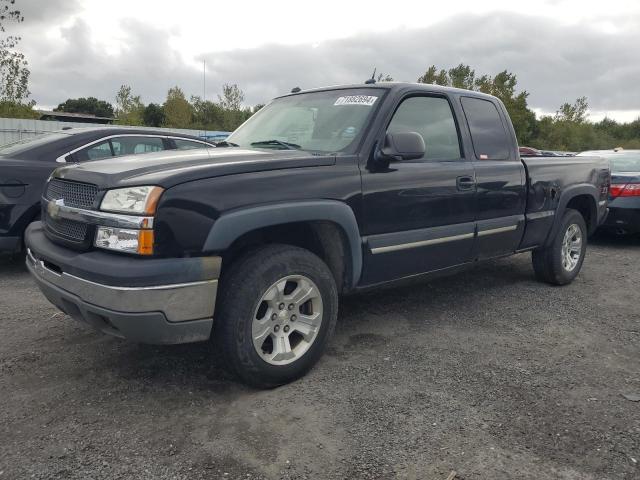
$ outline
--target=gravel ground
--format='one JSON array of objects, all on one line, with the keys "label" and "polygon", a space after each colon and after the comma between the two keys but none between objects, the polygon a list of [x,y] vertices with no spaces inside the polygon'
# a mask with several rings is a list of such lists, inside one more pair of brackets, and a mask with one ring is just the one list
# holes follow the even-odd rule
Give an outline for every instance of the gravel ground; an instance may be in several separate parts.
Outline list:
[{"label": "gravel ground", "polygon": [[640,393],[640,240],[600,238],[591,245],[582,273],[572,285],[558,289],[533,280],[529,254],[493,261],[453,277],[344,298],[336,334],[326,355],[311,373],[299,381],[272,391],[254,391],[237,383],[225,373],[207,344],[166,347],[137,345],[109,338],[88,330],[56,311],[39,293],[19,261],[0,263],[0,479],[128,479],[387,478],[444,479],[455,469],[458,479],[640,479],[640,404],[623,396]]}]

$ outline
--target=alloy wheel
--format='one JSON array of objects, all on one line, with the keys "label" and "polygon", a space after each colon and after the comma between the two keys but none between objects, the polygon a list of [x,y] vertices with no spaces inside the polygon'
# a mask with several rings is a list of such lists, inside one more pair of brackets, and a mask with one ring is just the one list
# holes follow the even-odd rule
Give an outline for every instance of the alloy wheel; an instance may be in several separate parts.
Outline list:
[{"label": "alloy wheel", "polygon": [[583,248],[582,243],[582,232],[580,228],[577,224],[571,224],[566,231],[563,239],[561,255],[562,255],[562,266],[567,272],[571,272],[575,269],[579,262],[581,257]]},{"label": "alloy wheel", "polygon": [[319,288],[310,278],[300,275],[290,275],[282,278],[270,286],[262,296],[255,311],[252,324],[252,338],[254,347],[259,356],[266,362],[273,365],[287,365],[297,360],[309,350],[316,338],[322,322],[323,304]]}]

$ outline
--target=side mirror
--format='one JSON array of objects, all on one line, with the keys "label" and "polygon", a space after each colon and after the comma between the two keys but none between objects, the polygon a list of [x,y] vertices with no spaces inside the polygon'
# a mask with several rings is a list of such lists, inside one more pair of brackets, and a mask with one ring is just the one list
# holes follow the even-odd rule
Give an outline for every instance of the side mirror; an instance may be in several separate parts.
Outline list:
[{"label": "side mirror", "polygon": [[399,132],[395,133],[387,133],[383,144],[376,156],[381,160],[391,161],[396,160],[410,160],[422,158],[425,154],[426,150],[424,139],[419,133],[413,132]]}]

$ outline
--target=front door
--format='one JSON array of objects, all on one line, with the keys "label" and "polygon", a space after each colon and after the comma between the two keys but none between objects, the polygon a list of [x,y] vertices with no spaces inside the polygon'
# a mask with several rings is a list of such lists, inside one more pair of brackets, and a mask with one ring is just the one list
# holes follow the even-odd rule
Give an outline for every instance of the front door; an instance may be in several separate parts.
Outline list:
[{"label": "front door", "polygon": [[441,95],[410,94],[401,100],[385,132],[381,132],[381,142],[386,132],[416,132],[422,135],[426,146],[426,153],[422,159],[392,162],[387,169],[377,170],[370,164],[361,171],[364,200],[364,229],[366,236],[364,266],[362,284],[369,285],[389,280],[437,270],[468,262],[472,259],[475,229],[474,214],[475,179],[473,163],[464,156],[461,146],[459,131],[448,97]]}]

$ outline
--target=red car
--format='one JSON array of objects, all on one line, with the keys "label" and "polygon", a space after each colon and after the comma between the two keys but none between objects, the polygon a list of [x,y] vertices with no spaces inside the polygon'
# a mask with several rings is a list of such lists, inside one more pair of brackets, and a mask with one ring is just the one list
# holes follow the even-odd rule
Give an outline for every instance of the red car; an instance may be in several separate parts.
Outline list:
[{"label": "red car", "polygon": [[520,156],[528,156],[526,157],[535,156],[543,156],[543,153],[539,150],[532,147],[520,146],[519,149]]}]

